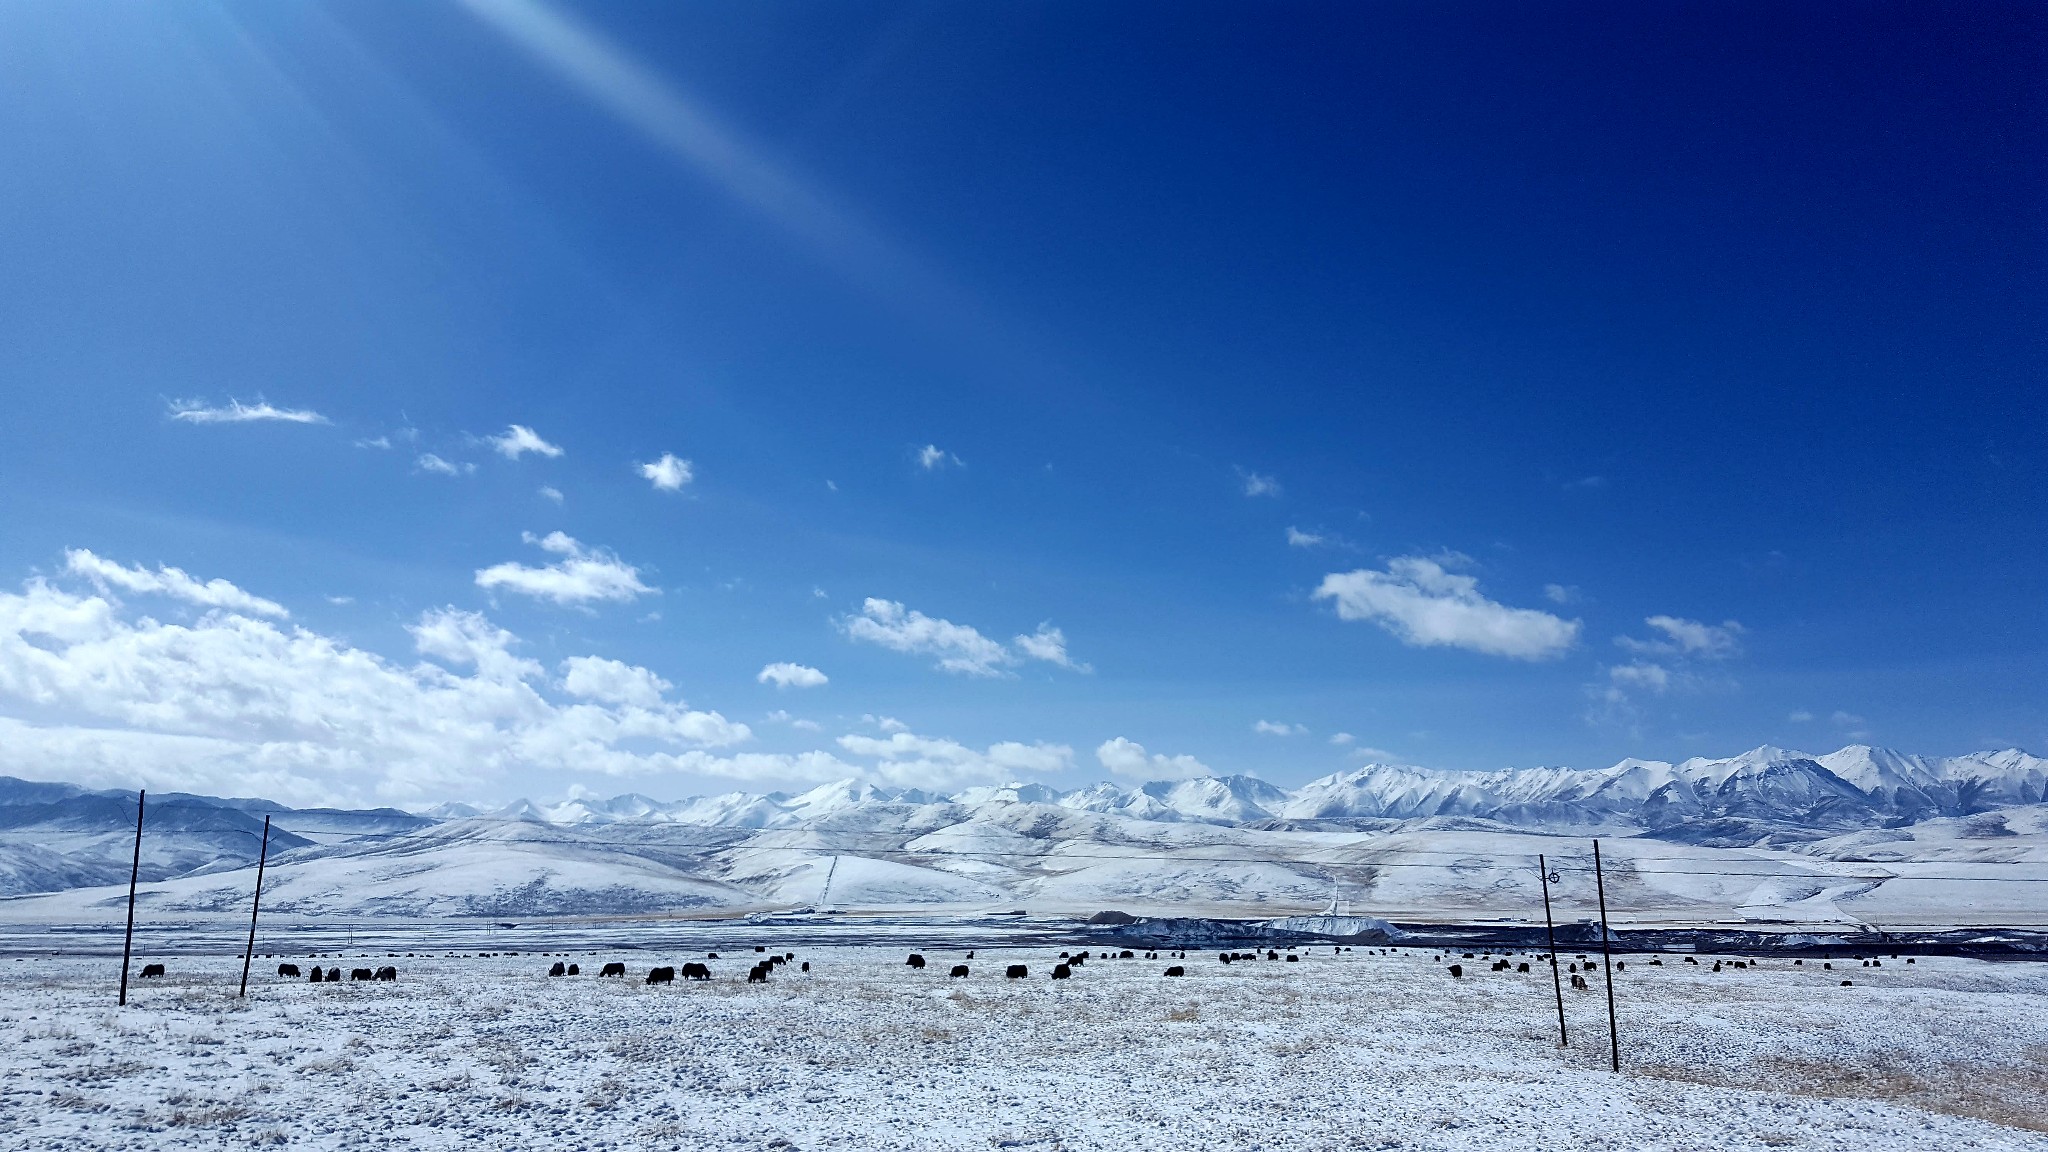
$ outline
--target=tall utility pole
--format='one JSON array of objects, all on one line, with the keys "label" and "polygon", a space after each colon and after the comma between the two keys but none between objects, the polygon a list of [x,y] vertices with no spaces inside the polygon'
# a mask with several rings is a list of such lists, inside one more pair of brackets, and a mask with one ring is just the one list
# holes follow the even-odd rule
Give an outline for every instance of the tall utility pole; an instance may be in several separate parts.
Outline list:
[{"label": "tall utility pole", "polygon": [[1615,1014],[1614,987],[1614,971],[1609,940],[1607,907],[1605,901],[1599,841],[1595,838],[1593,846],[1601,924],[1601,937],[1610,1029],[1611,1067],[1614,1072],[1619,1072],[1618,1035]]},{"label": "tall utility pole", "polygon": [[1560,1032],[1560,1047],[1568,1047],[1564,1006],[1561,990],[1561,977],[1558,964],[1550,897],[1548,889],[1549,873],[1545,857],[1539,853],[1539,869],[1541,877],[1546,921],[1546,930],[1549,947],[1548,959],[1552,974]]},{"label": "tall utility pole", "polygon": [[131,882],[128,901],[126,932],[124,938],[124,950],[118,1004],[125,1005],[131,955],[137,882],[139,875],[139,862],[144,810],[146,799],[146,790],[139,790],[138,795],[138,810],[133,862],[131,868]]},{"label": "tall utility pole", "polygon": [[248,977],[253,950],[264,870],[267,859],[267,841],[272,817],[266,814],[259,857],[259,867],[257,872],[248,940],[238,996],[245,997]]}]

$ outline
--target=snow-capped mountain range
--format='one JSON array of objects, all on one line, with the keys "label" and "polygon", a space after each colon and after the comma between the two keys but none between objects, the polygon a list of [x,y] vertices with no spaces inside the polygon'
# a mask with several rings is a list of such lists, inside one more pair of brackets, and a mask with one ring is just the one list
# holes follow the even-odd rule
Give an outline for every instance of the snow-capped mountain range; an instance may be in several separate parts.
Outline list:
[{"label": "snow-capped mountain range", "polygon": [[[149,901],[162,912],[209,914],[245,906],[265,814],[273,818],[265,906],[285,915],[478,916],[725,911],[802,907],[1102,910],[1312,911],[1337,895],[1382,912],[1412,914],[1448,909],[1521,911],[1532,901],[1535,855],[1582,856],[1587,834],[1609,837],[1615,894],[1671,916],[2009,918],[2039,889],[2004,878],[2048,878],[2048,761],[2016,750],[1934,759],[1855,745],[1820,757],[1765,747],[1735,757],[1668,763],[1628,760],[1601,770],[1538,768],[1469,773],[1373,763],[1286,790],[1248,775],[1063,789],[1035,783],[975,788],[946,796],[843,780],[798,793],[734,793],[664,803],[638,794],[486,809],[452,803],[427,812],[295,810],[259,800],[152,794],[142,854]],[[124,901],[134,826],[133,794],[0,778],[0,898],[0,915],[63,923],[114,915]],[[1561,898],[1583,879],[1567,868]]]},{"label": "snow-capped mountain range", "polygon": [[1319,778],[1291,791],[1244,775],[1153,782],[1131,787],[1106,782],[1067,791],[1036,783],[972,788],[946,797],[914,789],[890,789],[847,779],[796,794],[736,792],[664,803],[639,794],[538,805],[525,800],[494,810],[451,803],[423,814],[435,818],[488,816],[566,824],[661,822],[733,828],[779,828],[801,825],[827,812],[862,804],[1039,804],[1153,821],[1188,821],[1232,825],[1271,821],[1404,820],[1459,815],[1524,828],[1605,827],[1654,831],[1700,820],[1745,820],[1826,831],[1965,815],[1998,807],[2048,801],[2048,761],[2015,749],[1953,757],[1925,757],[1855,744],[1819,757],[1767,746],[1728,758],[1693,758],[1677,764],[1629,759],[1603,769],[1537,768],[1466,772],[1374,763]]}]

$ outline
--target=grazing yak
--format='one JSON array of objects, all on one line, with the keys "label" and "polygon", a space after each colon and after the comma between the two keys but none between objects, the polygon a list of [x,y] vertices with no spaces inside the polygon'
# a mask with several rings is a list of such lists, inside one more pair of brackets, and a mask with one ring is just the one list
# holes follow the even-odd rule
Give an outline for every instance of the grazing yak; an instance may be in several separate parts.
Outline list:
[{"label": "grazing yak", "polygon": [[340,967],[329,967],[327,971],[325,979],[329,982],[338,982],[342,979]]},{"label": "grazing yak", "polygon": [[600,973],[600,978],[609,977],[626,977],[626,965],[622,962],[611,962],[604,965]]},{"label": "grazing yak", "polygon": [[1073,973],[1069,964],[1062,964],[1057,966],[1052,970],[1051,977],[1054,980],[1062,980],[1069,979]]},{"label": "grazing yak", "polygon": [[566,973],[569,976],[576,976],[580,974],[580,968],[578,964],[572,963],[567,966]]},{"label": "grazing yak", "polygon": [[165,966],[159,963],[145,965],[141,973],[141,978],[159,978],[165,976],[166,972]]},{"label": "grazing yak", "polygon": [[772,969],[770,965],[763,963],[758,963],[747,972],[747,983],[767,983],[769,974]]},{"label": "grazing yak", "polygon": [[1130,950],[1123,950],[1118,954],[1118,958],[1125,959],[1134,958],[1134,953]]},{"label": "grazing yak", "polygon": [[323,979],[323,970],[318,966],[313,966],[310,971],[308,982],[313,983],[320,983]]},{"label": "grazing yak", "polygon": [[957,964],[951,967],[948,977],[955,978],[969,977],[970,973],[969,966],[965,964]]},{"label": "grazing yak", "polygon": [[393,966],[386,966],[378,967],[375,973],[374,980],[384,982],[395,982],[397,978],[397,969]]},{"label": "grazing yak", "polygon": [[350,981],[370,981],[374,979],[374,972],[368,968],[353,968],[350,973]]},{"label": "grazing yak", "polygon": [[1231,963],[1236,959],[1233,953],[1224,952],[1219,954],[1218,958],[1220,962],[1227,965]]},{"label": "grazing yak", "polygon": [[906,961],[906,965],[914,969],[923,969],[926,964],[924,957],[921,954],[913,953],[908,956]]},{"label": "grazing yak", "polygon": [[561,977],[566,975],[566,966],[563,962],[557,961],[547,970],[547,976],[552,977]]},{"label": "grazing yak", "polygon": [[651,969],[645,980],[646,985],[663,984],[669,984],[673,982],[676,975],[675,968],[671,966],[662,966]]},{"label": "grazing yak", "polygon": [[810,971],[811,966],[808,961],[801,962],[801,971],[807,973]]},{"label": "grazing yak", "polygon": [[1005,979],[1019,979],[1028,977],[1028,966],[1020,964],[1008,965],[1005,971]]},{"label": "grazing yak", "polygon": [[1590,990],[1590,986],[1583,975],[1575,974],[1571,976],[1571,986],[1576,990]]},{"label": "grazing yak", "polygon": [[693,980],[707,981],[711,979],[711,974],[707,965],[700,962],[687,962],[682,965],[681,972],[682,979]]},{"label": "grazing yak", "polygon": [[1285,961],[1290,962],[1298,962],[1300,958],[1294,954],[1289,954],[1285,956]]},{"label": "grazing yak", "polygon": [[1176,965],[1165,968],[1164,976],[1171,977],[1181,977],[1185,976],[1185,970],[1183,966]]},{"label": "grazing yak", "polygon": [[1454,963],[1448,966],[1448,971],[1451,976],[1455,978],[1461,978],[1463,974],[1463,969],[1461,964]]},{"label": "grazing yak", "polygon": [[278,967],[277,972],[278,976],[296,978],[301,975],[301,971],[297,965],[288,963],[281,963]]}]

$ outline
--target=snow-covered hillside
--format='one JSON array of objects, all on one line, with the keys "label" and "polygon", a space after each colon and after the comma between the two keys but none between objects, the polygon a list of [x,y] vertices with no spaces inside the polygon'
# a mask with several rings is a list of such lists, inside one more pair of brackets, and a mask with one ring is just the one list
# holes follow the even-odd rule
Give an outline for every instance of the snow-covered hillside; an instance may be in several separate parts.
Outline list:
[{"label": "snow-covered hillside", "polygon": [[[157,915],[207,915],[245,906],[263,813],[274,818],[265,907],[282,916],[485,916],[695,914],[775,909],[1090,912],[1109,908],[1162,915],[1257,915],[1314,912],[1334,902],[1377,915],[1431,919],[1527,914],[1541,902],[1535,858],[1551,860],[1554,897],[1575,909],[1592,901],[1588,836],[1608,840],[1609,896],[1619,913],[1641,920],[1931,924],[2028,922],[2048,874],[2048,762],[2014,750],[1938,760],[1855,746],[1819,757],[1773,749],[1675,764],[1631,760],[1597,771],[1543,768],[1470,774],[1374,764],[1287,790],[1244,776],[1067,789],[1026,783],[941,796],[843,781],[796,794],[731,794],[666,802],[635,794],[544,805],[523,801],[490,811],[450,804],[434,813],[299,811],[247,800],[153,797],[144,845],[145,904]],[[0,918],[55,923],[103,920],[123,903],[134,807],[126,794],[0,781],[0,896]]]}]

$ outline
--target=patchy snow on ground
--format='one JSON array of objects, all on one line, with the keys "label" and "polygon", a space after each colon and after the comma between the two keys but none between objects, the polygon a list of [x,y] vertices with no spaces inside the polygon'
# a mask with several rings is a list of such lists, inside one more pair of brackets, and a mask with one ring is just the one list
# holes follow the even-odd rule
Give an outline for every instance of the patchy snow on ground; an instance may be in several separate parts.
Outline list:
[{"label": "patchy snow on ground", "polygon": [[[705,957],[701,948],[422,958],[371,953],[322,958],[331,967],[397,965],[397,983],[312,984],[276,977],[276,957],[258,963],[246,1001],[234,997],[239,959],[137,956],[169,965],[166,978],[133,981],[128,1006],[115,1007],[118,958],[0,958],[0,1149],[157,1149],[169,1148],[840,1149],[2048,1149],[2048,966],[1921,956],[1916,963],[1768,959],[1741,969],[1630,956],[1616,983],[1625,1072],[1610,1073],[1603,990],[1565,991],[1571,1047],[1557,1047],[1555,1004],[1546,970],[1490,972],[1489,957],[1302,948],[1299,962],[1101,958],[1052,982],[1058,947],[929,948],[924,970],[907,969],[904,948],[779,946],[764,932],[763,943],[799,954],[764,985],[743,982],[756,952],[726,948],[709,983],[646,986],[648,967]],[[580,963],[582,976],[547,978],[554,959]],[[601,963],[625,961],[629,980],[596,978]],[[1029,979],[1002,978],[1011,963],[1029,965]]]}]

